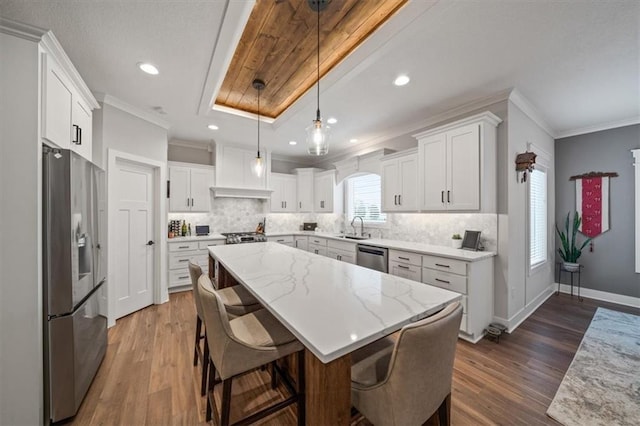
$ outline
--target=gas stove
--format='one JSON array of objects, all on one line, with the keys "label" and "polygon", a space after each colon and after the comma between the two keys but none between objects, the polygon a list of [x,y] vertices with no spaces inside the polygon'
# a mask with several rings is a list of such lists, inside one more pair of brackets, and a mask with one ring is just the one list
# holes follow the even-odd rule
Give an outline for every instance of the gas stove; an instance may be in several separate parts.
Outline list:
[{"label": "gas stove", "polygon": [[226,244],[252,243],[255,242],[265,242],[268,240],[264,234],[253,232],[236,232],[234,233],[222,233],[222,235],[226,237]]}]

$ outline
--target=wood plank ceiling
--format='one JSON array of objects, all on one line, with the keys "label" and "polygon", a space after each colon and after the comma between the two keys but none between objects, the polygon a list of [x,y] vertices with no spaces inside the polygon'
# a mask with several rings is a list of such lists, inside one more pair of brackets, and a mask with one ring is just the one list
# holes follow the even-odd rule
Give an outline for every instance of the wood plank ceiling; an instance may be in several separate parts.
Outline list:
[{"label": "wood plank ceiling", "polygon": [[[311,9],[306,0],[257,0],[227,72],[215,103],[219,105],[257,114],[257,91],[251,85],[255,77],[264,80],[266,85],[260,96],[260,114],[275,119],[317,82],[317,12]],[[320,14],[320,77],[325,75],[405,4],[409,0],[332,0]]]}]

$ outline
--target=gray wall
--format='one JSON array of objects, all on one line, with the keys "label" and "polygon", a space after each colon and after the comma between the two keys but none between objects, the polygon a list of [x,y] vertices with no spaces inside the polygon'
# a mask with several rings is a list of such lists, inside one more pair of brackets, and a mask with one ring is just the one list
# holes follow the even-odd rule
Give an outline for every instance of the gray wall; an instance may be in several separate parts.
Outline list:
[{"label": "gray wall", "polygon": [[640,274],[635,274],[634,245],[634,177],[633,159],[630,150],[640,148],[640,125],[635,125],[556,140],[555,146],[556,174],[556,222],[564,223],[568,211],[575,212],[575,183],[569,180],[570,176],[594,171],[617,172],[619,176],[610,180],[610,230],[594,239],[594,252],[586,248],[578,261],[585,266],[582,275],[582,287],[617,294],[635,297],[640,297]]}]

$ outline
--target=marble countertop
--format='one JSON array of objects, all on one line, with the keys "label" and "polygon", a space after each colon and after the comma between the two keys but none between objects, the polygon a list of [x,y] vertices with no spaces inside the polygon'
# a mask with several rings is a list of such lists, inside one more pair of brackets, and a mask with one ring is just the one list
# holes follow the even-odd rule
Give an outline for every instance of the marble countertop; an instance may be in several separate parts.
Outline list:
[{"label": "marble countertop", "polygon": [[372,238],[364,240],[354,240],[338,237],[336,233],[329,233],[309,231],[298,231],[294,232],[288,232],[266,233],[267,237],[290,235],[311,236],[350,242],[356,244],[363,244],[412,252],[420,254],[432,255],[461,260],[472,262],[488,258],[494,257],[497,253],[489,251],[472,251],[443,246],[433,245],[422,243],[376,238]]},{"label": "marble countertop", "polygon": [[461,299],[461,295],[447,290],[365,268],[272,242],[213,246],[208,248],[210,254],[233,276],[243,285],[303,343],[322,363],[328,363],[395,331],[407,324],[433,314],[448,304]]}]

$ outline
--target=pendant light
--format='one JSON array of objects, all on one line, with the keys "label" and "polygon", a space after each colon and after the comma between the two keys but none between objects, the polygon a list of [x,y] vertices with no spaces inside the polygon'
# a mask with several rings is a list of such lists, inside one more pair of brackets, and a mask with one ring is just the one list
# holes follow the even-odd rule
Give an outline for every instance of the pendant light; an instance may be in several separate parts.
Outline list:
[{"label": "pendant light", "polygon": [[308,4],[312,10],[317,11],[317,104],[316,117],[312,124],[306,129],[307,135],[307,145],[309,154],[319,156],[327,154],[330,135],[330,127],[323,124],[320,112],[320,24],[320,11],[326,8],[329,0],[308,0]]},{"label": "pendant light", "polygon": [[261,90],[265,89],[265,82],[259,79],[255,79],[252,83],[252,87],[259,91],[258,92],[257,111],[258,109],[258,122],[257,145],[257,155],[254,159],[252,163],[252,171],[255,176],[259,178],[262,177],[264,170],[264,160],[261,156],[260,151],[260,96]]}]

